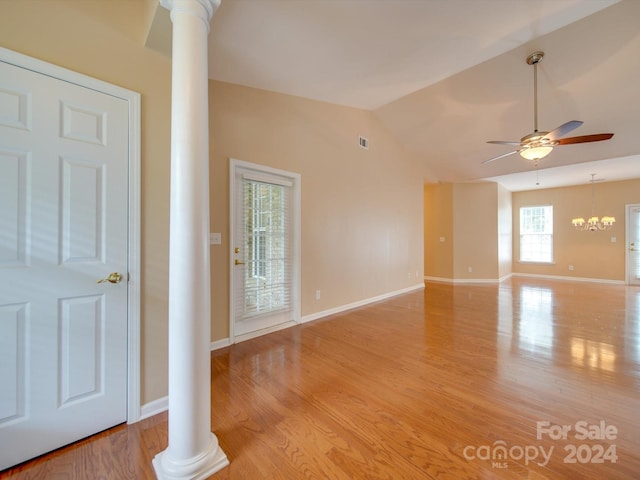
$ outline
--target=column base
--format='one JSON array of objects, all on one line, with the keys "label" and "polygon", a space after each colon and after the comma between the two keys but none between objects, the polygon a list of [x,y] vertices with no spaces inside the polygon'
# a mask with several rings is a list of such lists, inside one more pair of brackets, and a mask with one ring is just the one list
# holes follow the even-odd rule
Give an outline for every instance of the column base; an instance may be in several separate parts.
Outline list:
[{"label": "column base", "polygon": [[203,480],[230,464],[225,454],[219,446],[216,436],[211,432],[211,440],[206,451],[195,457],[185,460],[177,460],[170,457],[167,449],[157,454],[154,458],[152,462],[158,480]]}]

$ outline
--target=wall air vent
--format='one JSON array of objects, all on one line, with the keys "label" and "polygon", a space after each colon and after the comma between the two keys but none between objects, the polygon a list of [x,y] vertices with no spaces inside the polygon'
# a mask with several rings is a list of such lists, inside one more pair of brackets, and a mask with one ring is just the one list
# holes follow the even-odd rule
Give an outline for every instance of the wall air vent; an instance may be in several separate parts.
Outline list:
[{"label": "wall air vent", "polygon": [[368,139],[365,138],[361,136],[359,138],[359,146],[365,149],[368,149],[369,142]]}]

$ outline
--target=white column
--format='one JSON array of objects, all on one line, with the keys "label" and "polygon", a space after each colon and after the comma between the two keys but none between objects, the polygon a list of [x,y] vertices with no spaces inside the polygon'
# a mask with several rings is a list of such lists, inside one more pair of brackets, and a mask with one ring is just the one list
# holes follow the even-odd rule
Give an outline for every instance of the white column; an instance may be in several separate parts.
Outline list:
[{"label": "white column", "polygon": [[207,42],[211,18],[221,0],[161,0],[161,5],[170,10],[173,27],[171,147],[169,314],[169,403],[168,448],[154,457],[153,464],[158,479],[204,479],[229,464],[227,457],[220,448],[216,436],[211,432],[210,321],[209,196],[208,93],[208,65]]}]

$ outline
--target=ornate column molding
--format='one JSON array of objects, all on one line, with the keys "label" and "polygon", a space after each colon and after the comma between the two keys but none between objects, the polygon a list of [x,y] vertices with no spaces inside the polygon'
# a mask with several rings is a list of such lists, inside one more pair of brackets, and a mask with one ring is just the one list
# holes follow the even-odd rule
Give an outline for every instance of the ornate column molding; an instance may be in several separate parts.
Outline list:
[{"label": "ornate column molding", "polygon": [[161,4],[170,10],[173,27],[172,78],[170,227],[169,304],[169,435],[168,448],[154,457],[153,464],[158,479],[204,479],[228,465],[229,461],[219,446],[217,438],[210,430],[211,421],[210,308],[209,173],[208,44],[209,21],[219,4],[220,0],[162,0]]},{"label": "ornate column molding", "polygon": [[210,21],[213,15],[221,3],[221,0],[160,0],[160,5],[170,11],[171,20],[174,21],[174,14],[179,13],[185,13],[193,15],[201,19],[205,23],[208,35],[210,28]]}]

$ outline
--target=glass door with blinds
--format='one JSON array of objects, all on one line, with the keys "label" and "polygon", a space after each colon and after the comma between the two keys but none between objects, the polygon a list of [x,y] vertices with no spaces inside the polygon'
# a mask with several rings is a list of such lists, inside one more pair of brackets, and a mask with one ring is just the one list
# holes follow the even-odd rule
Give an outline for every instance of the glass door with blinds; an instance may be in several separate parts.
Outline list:
[{"label": "glass door with blinds", "polygon": [[232,160],[231,168],[232,193],[231,199],[232,234],[231,271],[231,336],[234,341],[268,332],[294,324],[299,320],[298,290],[299,280],[299,220],[299,175]]}]

